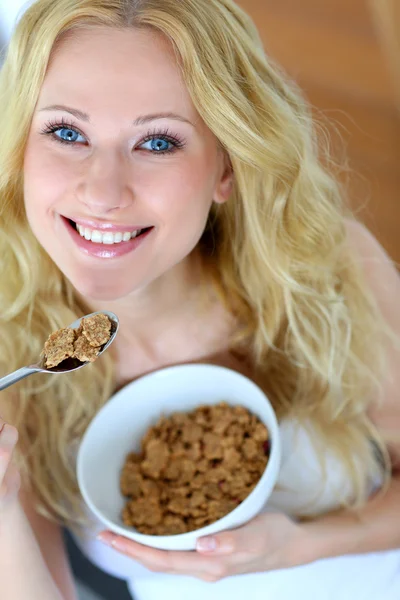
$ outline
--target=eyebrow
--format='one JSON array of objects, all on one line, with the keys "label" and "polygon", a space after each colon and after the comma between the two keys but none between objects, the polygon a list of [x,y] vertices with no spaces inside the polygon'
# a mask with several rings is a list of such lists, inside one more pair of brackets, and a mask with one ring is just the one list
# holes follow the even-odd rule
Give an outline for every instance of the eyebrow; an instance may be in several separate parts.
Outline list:
[{"label": "eyebrow", "polygon": [[[163,113],[159,113],[144,115],[138,117],[132,122],[133,126],[139,126],[144,124],[148,122],[160,119],[171,119],[181,121],[189,124],[193,127],[196,127],[192,122],[180,115],[170,112]],[[49,111],[60,111],[67,112],[71,114],[82,121],[90,123],[90,118],[88,114],[80,110],[70,107],[63,105],[51,105],[43,108],[38,112]]]}]

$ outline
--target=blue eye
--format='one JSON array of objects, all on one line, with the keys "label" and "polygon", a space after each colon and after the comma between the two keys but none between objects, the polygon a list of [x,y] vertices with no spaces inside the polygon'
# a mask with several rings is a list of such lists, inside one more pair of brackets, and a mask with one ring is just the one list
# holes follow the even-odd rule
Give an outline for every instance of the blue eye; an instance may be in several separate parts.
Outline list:
[{"label": "blue eye", "polygon": [[60,128],[52,132],[54,135],[64,142],[69,143],[74,143],[78,142],[81,143],[86,141],[83,136],[76,131],[72,129],[67,128],[63,127],[65,128]]},{"label": "blue eye", "polygon": [[61,119],[61,121],[54,121],[47,123],[40,133],[47,136],[51,136],[52,139],[60,143],[74,146],[75,144],[80,145],[88,143],[86,139],[73,125],[73,124]]},{"label": "blue eye", "polygon": [[154,153],[160,153],[160,154],[172,151],[176,147],[173,142],[165,138],[161,137],[153,137],[145,141],[140,147],[141,149],[149,150]]},{"label": "blue eye", "polygon": [[[175,151],[185,147],[185,141],[178,136],[172,134],[167,130],[163,131],[151,131],[136,148],[145,150],[154,155],[172,154]],[[50,137],[59,143],[77,147],[90,144],[87,140],[72,123],[62,119],[61,121],[55,122],[49,122],[39,133]]]}]

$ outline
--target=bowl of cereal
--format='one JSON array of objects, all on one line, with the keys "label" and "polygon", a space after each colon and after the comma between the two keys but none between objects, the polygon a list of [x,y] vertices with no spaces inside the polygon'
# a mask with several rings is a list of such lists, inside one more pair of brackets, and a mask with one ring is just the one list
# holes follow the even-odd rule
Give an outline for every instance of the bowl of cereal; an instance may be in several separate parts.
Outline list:
[{"label": "bowl of cereal", "polygon": [[238,527],[255,517],[265,505],[275,485],[279,471],[281,450],[278,424],[272,406],[263,391],[251,380],[235,371],[220,366],[205,364],[192,364],[169,367],[141,377],[116,393],[94,418],[84,436],[78,452],[77,469],[79,488],[89,509],[105,528],[145,545],[165,550],[193,550],[199,537]]}]

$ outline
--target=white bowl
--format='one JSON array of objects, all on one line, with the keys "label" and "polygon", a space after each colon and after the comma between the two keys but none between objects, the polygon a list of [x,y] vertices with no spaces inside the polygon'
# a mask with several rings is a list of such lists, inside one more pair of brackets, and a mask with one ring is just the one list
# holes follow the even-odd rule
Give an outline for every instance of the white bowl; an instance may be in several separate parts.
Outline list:
[{"label": "white bowl", "polygon": [[[78,453],[77,468],[79,486],[85,502],[97,518],[107,529],[145,545],[165,550],[193,550],[199,537],[238,527],[255,517],[266,503],[275,485],[279,472],[281,451],[278,424],[273,410],[265,394],[249,379],[233,370],[209,364],[194,364],[170,367],[144,376],[128,385],[113,396],[94,418],[84,436]],[[198,530],[182,534],[165,536],[152,536],[139,533],[133,528],[125,526],[121,518],[121,513],[126,501],[120,491],[120,473],[126,457],[131,452],[139,451],[141,439],[149,427],[157,422],[162,414],[168,415],[174,412],[188,412],[201,405],[213,405],[222,401],[235,405],[242,405],[258,416],[268,429],[271,442],[271,452],[267,466],[259,482],[249,496],[230,513],[217,521]]]}]

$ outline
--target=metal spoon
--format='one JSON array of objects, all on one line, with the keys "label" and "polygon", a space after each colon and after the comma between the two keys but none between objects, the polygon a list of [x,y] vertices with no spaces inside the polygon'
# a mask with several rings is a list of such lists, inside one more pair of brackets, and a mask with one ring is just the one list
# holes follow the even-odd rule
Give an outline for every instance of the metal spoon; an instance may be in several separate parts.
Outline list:
[{"label": "metal spoon", "polygon": [[[3,390],[17,382],[35,373],[44,373],[53,374],[66,373],[78,370],[87,365],[89,362],[82,362],[74,358],[69,358],[65,360],[56,367],[50,368],[45,368],[45,356],[38,363],[25,367],[21,368],[10,374],[0,378],[0,390]],[[115,314],[109,311],[99,311],[85,316],[72,323],[68,328],[77,329],[80,325],[82,318],[86,318],[98,314],[105,314],[111,320],[111,335],[109,340],[101,349],[97,359],[111,344],[115,338],[119,328],[119,319]]]}]

